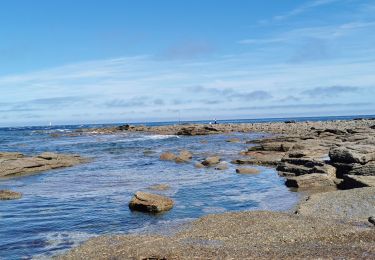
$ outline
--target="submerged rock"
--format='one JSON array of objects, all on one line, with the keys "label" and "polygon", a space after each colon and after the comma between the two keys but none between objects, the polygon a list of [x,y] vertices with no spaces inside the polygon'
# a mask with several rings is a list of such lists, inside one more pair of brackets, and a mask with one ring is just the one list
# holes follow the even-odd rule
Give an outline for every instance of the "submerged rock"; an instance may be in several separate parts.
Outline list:
[{"label": "submerged rock", "polygon": [[226,162],[220,162],[220,163],[216,165],[214,169],[217,170],[224,170],[228,169],[228,163]]},{"label": "submerged rock", "polygon": [[173,200],[167,197],[159,195],[149,193],[141,192],[136,192],[134,196],[130,202],[129,203],[129,209],[144,212],[158,213],[160,212],[167,211],[173,208],[174,203]]},{"label": "submerged rock", "polygon": [[165,152],[160,155],[160,160],[174,160],[178,157],[176,155],[170,152]]},{"label": "submerged rock", "polygon": [[212,157],[208,157],[200,163],[202,163],[202,165],[207,166],[212,166],[218,164],[221,160],[221,158],[217,156],[210,156]]},{"label": "submerged rock", "polygon": [[194,166],[197,168],[203,168],[206,166],[204,165],[200,162],[197,162],[197,164],[196,162]]},{"label": "submerged rock", "polygon": [[238,143],[242,141],[238,138],[232,138],[225,141],[227,142],[234,143]]},{"label": "submerged rock", "polygon": [[186,150],[182,150],[179,154],[175,159],[176,162],[179,163],[187,162],[191,160],[192,158],[192,153],[190,151]]},{"label": "submerged rock", "polygon": [[18,192],[7,190],[0,190],[0,200],[9,200],[18,199],[22,197],[22,194]]},{"label": "submerged rock", "polygon": [[260,173],[260,170],[255,168],[248,168],[240,167],[242,168],[237,168],[236,171],[236,173],[243,174],[256,174]]},{"label": "submerged rock", "polygon": [[153,184],[155,185],[151,185],[150,187],[147,188],[151,190],[164,191],[170,189],[170,186],[166,184]]}]

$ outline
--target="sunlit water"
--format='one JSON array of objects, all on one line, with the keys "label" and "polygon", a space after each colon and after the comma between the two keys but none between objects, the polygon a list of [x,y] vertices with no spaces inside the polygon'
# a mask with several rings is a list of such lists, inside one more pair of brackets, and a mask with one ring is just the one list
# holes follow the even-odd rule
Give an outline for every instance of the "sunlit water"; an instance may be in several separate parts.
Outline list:
[{"label": "sunlit water", "polygon": [[[274,169],[260,167],[263,173],[256,175],[241,175],[235,173],[235,165],[230,165],[229,170],[221,171],[210,169],[195,169],[194,163],[180,164],[159,160],[160,153],[167,150],[174,151],[188,149],[194,153],[193,161],[198,161],[210,154],[219,154],[226,162],[239,157],[238,152],[246,148],[250,144],[225,142],[228,138],[237,137],[243,140],[250,140],[261,136],[256,134],[241,134],[186,137],[138,134],[98,135],[51,137],[50,133],[60,131],[67,133],[74,130],[77,126],[58,128],[0,128],[0,151],[16,151],[31,155],[47,151],[54,151],[62,153],[76,153],[93,159],[88,163],[69,168],[48,171],[40,174],[10,179],[0,179],[0,189],[10,189],[24,193],[22,199],[9,201],[0,201],[0,259],[11,259],[48,257],[62,252],[94,236],[108,234],[150,231],[161,232],[165,229],[191,220],[206,214],[230,211],[263,209],[274,210],[288,210],[297,202],[298,194],[290,191],[285,187],[283,179],[278,177]],[[175,206],[171,211],[160,215],[154,215],[132,212],[128,209],[128,203],[134,193],[139,190],[146,190],[151,184],[169,184],[172,189],[158,193],[174,198]]]}]

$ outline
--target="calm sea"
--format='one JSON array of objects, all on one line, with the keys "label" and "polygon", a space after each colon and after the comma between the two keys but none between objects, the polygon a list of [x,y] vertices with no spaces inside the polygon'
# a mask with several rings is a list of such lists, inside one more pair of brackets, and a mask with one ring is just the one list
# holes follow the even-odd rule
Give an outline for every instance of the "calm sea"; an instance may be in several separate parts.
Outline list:
[{"label": "calm sea", "polygon": [[[76,153],[92,159],[89,163],[67,168],[48,171],[41,174],[9,179],[0,179],[0,189],[10,189],[24,193],[22,200],[0,201],[0,259],[14,259],[47,258],[75,246],[92,237],[105,234],[122,234],[138,232],[165,232],[206,214],[245,210],[265,209],[270,210],[289,210],[298,200],[298,194],[290,191],[284,186],[283,179],[278,177],[274,169],[259,167],[263,173],[257,175],[240,175],[235,173],[235,166],[231,164],[228,170],[222,171],[211,169],[195,169],[193,163],[183,164],[159,160],[160,153],[167,150],[176,152],[182,149],[188,149],[194,153],[193,161],[198,161],[211,154],[219,154],[226,162],[239,157],[238,152],[247,148],[250,144],[225,142],[227,138],[237,137],[245,141],[259,138],[262,134],[239,134],[185,137],[131,133],[112,135],[92,135],[52,137],[51,133],[61,133],[68,134],[82,127],[98,127],[98,125],[0,128],[0,151],[15,151],[30,155],[48,151],[63,153]],[[169,184],[172,189],[158,193],[172,197],[175,201],[175,207],[169,212],[159,215],[154,215],[132,212],[128,209],[128,203],[134,193],[139,190],[147,191],[150,184]],[[354,117],[241,120],[224,121],[233,123],[246,122],[322,120],[349,119]],[[149,125],[171,124],[176,122],[149,123]]]}]

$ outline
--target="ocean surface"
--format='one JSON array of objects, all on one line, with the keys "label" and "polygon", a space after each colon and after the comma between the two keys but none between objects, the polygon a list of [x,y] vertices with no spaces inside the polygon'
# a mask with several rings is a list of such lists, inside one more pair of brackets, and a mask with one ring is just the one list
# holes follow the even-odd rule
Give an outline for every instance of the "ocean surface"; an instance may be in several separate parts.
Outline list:
[{"label": "ocean surface", "polygon": [[[264,209],[271,210],[290,210],[298,200],[299,194],[289,190],[273,168],[258,167],[263,173],[256,175],[245,175],[235,174],[235,165],[230,165],[229,170],[221,171],[210,169],[195,169],[194,163],[178,164],[172,162],[159,160],[160,153],[167,151],[175,152],[186,148],[194,153],[193,161],[198,161],[211,154],[218,154],[227,162],[239,157],[238,152],[247,148],[250,144],[225,142],[230,138],[237,137],[246,142],[263,136],[256,133],[185,137],[132,133],[112,135],[94,135],[68,136],[80,127],[98,127],[98,125],[69,126],[0,128],[0,151],[15,151],[30,155],[34,155],[47,151],[79,154],[85,157],[91,158],[90,162],[69,168],[57,169],[33,175],[8,179],[0,179],[0,189],[8,189],[24,193],[20,200],[0,201],[0,259],[38,259],[49,258],[79,244],[92,237],[105,234],[121,234],[143,232],[165,232],[174,230],[183,224],[207,214],[232,211]],[[154,184],[167,184],[171,186],[170,190],[155,192],[175,199],[175,207],[165,214],[155,215],[133,212],[128,209],[128,203],[135,192],[139,190],[154,192],[147,189]],[[315,120],[349,119],[328,117]],[[57,137],[52,133],[63,133],[68,135]],[[268,119],[263,121],[281,121],[286,119]],[[230,122],[254,122],[249,119]]]}]

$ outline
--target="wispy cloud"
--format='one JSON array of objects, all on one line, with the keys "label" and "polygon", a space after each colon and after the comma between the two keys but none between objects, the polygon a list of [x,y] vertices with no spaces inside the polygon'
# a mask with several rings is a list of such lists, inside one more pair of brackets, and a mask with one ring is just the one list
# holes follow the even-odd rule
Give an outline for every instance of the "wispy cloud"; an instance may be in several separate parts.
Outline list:
[{"label": "wispy cloud", "polygon": [[330,86],[328,87],[318,87],[311,89],[306,90],[301,93],[303,95],[316,98],[327,97],[333,97],[344,94],[349,93],[359,93],[362,89],[358,87],[348,86]]},{"label": "wispy cloud", "polygon": [[261,24],[265,24],[269,23],[273,21],[280,21],[285,20],[292,17],[297,16],[316,8],[323,6],[329,5],[340,1],[338,0],[312,0],[314,1],[309,1],[303,4],[298,6],[291,10],[283,14],[274,16],[269,20],[262,20],[258,22]]}]

